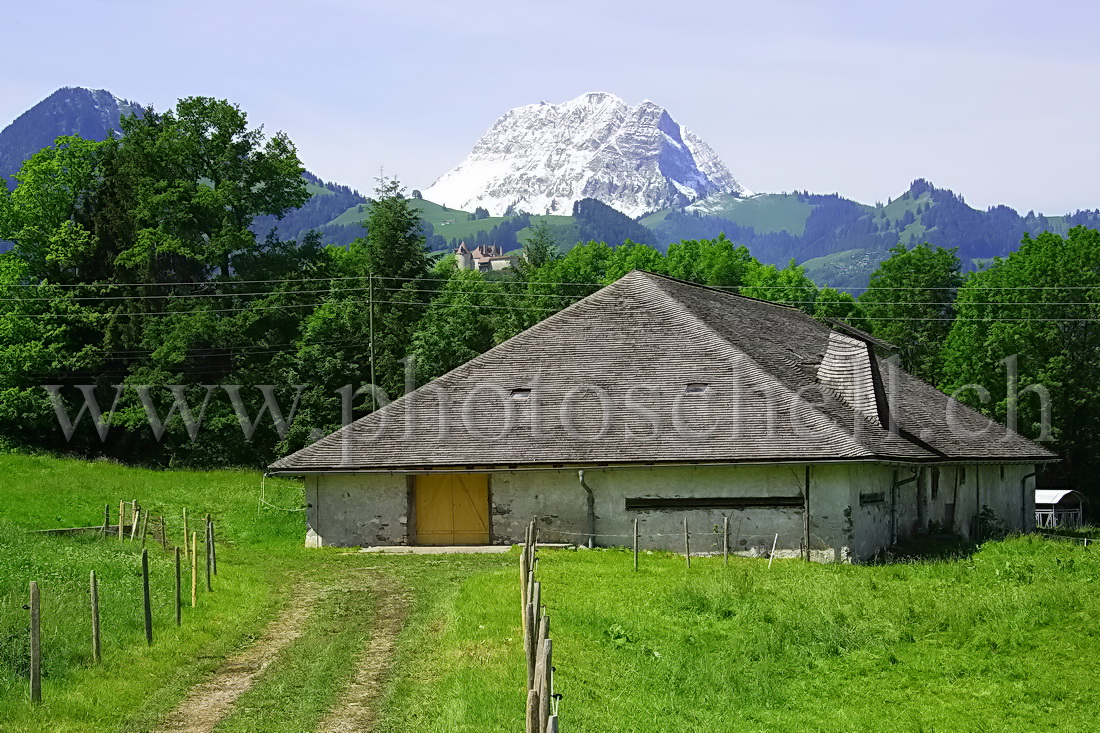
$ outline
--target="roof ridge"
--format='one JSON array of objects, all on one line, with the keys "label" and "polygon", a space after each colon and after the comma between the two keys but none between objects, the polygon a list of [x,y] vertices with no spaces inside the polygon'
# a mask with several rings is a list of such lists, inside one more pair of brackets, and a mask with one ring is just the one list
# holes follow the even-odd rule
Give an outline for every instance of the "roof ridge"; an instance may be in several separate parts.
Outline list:
[{"label": "roof ridge", "polygon": [[[729,297],[750,301],[804,314],[802,310],[794,306],[745,295],[739,292],[732,292],[720,288],[716,286],[712,286],[642,269],[635,269],[627,273],[623,278],[634,272],[638,273],[698,289],[705,290]],[[740,288],[745,286],[728,286]]]}]

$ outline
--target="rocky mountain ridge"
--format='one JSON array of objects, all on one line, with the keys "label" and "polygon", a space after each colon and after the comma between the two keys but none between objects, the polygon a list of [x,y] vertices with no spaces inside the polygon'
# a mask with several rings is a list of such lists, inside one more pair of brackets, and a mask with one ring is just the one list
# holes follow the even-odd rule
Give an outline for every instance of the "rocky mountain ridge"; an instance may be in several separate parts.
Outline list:
[{"label": "rocky mountain ridge", "polygon": [[521,212],[536,214],[569,214],[577,201],[591,197],[633,218],[669,207],[679,207],[714,194],[751,195],[703,140],[677,123],[665,109],[648,100],[631,107],[612,94],[593,91],[561,104],[540,103],[519,107],[506,112],[474,146],[467,158],[424,191],[424,198],[461,209],[485,208],[492,216]]}]

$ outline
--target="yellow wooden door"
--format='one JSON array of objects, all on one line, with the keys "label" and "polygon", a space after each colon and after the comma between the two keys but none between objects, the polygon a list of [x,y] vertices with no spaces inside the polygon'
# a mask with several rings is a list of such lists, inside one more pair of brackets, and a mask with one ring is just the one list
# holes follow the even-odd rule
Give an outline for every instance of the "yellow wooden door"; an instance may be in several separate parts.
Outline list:
[{"label": "yellow wooden door", "polygon": [[469,474],[453,475],[452,486],[453,543],[457,544],[489,544],[488,476],[484,475]]},{"label": "yellow wooden door", "polygon": [[414,480],[417,542],[422,545],[485,544],[489,543],[488,477],[484,475],[463,475],[453,474],[417,476]]}]

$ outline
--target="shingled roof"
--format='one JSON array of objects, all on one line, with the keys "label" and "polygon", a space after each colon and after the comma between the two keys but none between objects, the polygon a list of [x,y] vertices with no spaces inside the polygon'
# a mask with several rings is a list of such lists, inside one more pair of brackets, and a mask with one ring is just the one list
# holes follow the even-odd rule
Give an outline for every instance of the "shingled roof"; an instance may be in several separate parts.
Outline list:
[{"label": "shingled roof", "polygon": [[941,462],[1044,462],[1056,458],[1050,451],[951,399],[874,352],[871,342],[853,331],[839,332],[796,309],[640,271],[635,271],[421,388],[270,466],[271,471],[294,474],[324,471],[411,470],[437,468],[743,462],[884,461],[910,463]]}]

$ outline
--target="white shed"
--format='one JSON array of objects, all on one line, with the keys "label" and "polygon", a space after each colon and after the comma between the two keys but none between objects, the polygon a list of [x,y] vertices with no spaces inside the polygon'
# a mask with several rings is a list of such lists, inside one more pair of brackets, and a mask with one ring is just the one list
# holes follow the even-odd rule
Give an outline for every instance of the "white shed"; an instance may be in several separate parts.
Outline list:
[{"label": "white shed", "polygon": [[1066,489],[1036,489],[1035,494],[1035,523],[1037,528],[1072,527],[1080,526],[1083,522],[1083,508],[1084,496],[1080,492]]}]

